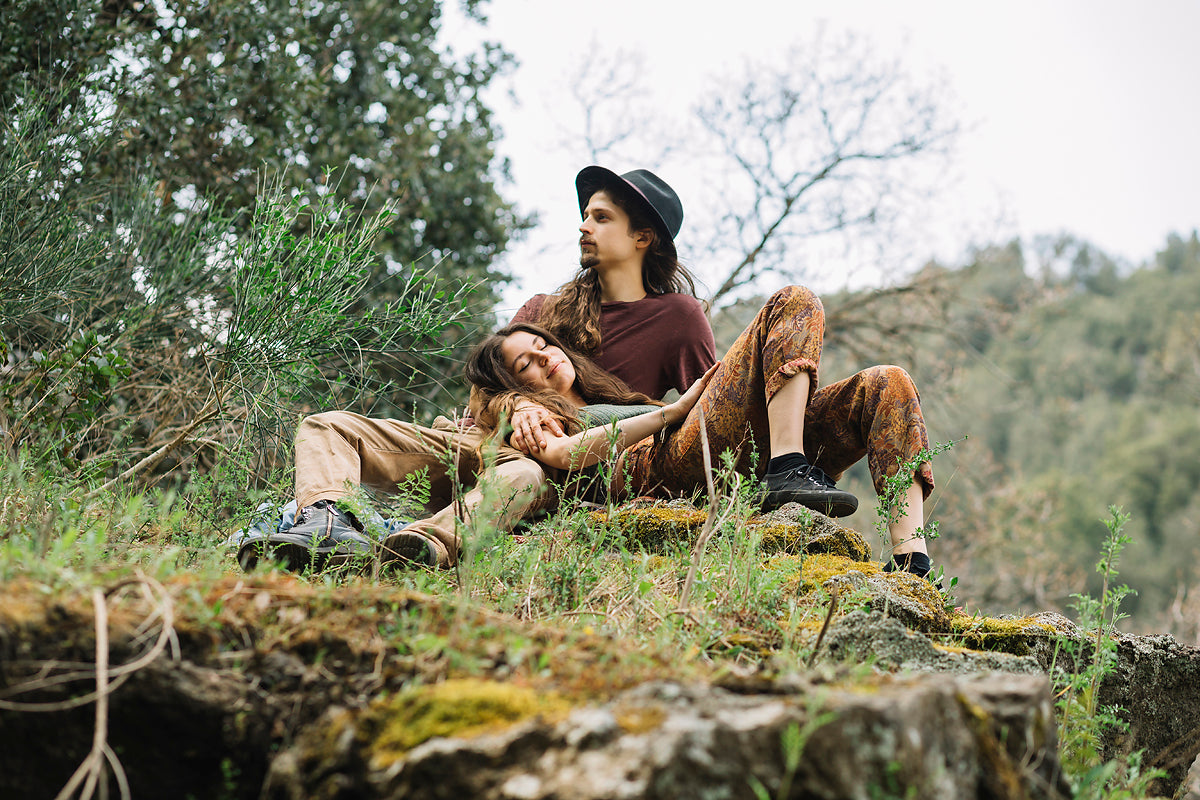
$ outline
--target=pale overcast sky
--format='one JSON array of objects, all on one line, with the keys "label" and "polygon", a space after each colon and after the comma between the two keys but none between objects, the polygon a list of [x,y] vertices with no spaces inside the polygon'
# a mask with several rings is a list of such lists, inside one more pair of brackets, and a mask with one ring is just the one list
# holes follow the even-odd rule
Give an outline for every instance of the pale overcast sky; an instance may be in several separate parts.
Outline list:
[{"label": "pale overcast sky", "polygon": [[[1200,46],[1200,0],[1149,0],[1139,3],[1108,0],[1010,0],[1000,3],[869,0],[748,0],[720,5],[643,0],[610,0],[596,5],[552,0],[494,0],[486,6],[490,20],[483,34],[516,55],[521,65],[496,87],[515,94],[513,103],[499,90],[491,96],[503,134],[499,151],[512,160],[514,184],[506,193],[523,211],[540,213],[543,224],[505,262],[520,279],[505,295],[512,304],[534,292],[550,290],[570,276],[577,257],[573,177],[581,166],[579,152],[565,152],[555,116],[568,74],[587,54],[593,37],[608,47],[645,52],[645,84],[665,106],[682,103],[681,111],[703,95],[707,81],[751,57],[783,51],[791,42],[809,40],[821,22],[831,31],[862,32],[918,72],[940,70],[954,92],[961,122],[973,126],[962,135],[956,170],[962,177],[950,205],[962,219],[946,218],[941,246],[926,255],[952,260],[965,242],[956,232],[976,229],[979,220],[990,220],[998,237],[1069,231],[1134,264],[1152,257],[1171,231],[1186,235],[1200,224]],[[467,42],[472,34],[449,22],[451,41]],[[618,172],[652,164],[605,164]]]}]

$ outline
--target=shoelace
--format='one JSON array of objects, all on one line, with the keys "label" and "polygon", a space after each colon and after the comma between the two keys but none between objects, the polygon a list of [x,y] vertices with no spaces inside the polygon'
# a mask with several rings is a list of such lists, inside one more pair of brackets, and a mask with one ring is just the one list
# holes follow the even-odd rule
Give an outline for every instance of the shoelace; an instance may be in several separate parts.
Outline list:
[{"label": "shoelace", "polygon": [[826,488],[836,488],[834,481],[820,468],[814,465],[810,464],[805,467],[795,469],[794,472],[801,480],[806,480],[816,485]]},{"label": "shoelace", "polygon": [[301,509],[296,516],[296,524],[307,521],[312,515],[314,509],[327,509],[330,505],[325,501],[319,500],[314,503]]}]

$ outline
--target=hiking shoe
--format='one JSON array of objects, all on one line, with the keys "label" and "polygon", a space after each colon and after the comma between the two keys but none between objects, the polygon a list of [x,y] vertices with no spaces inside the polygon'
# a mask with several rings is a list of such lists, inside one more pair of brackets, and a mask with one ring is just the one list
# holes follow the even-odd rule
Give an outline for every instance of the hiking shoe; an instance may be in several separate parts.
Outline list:
[{"label": "hiking shoe", "polygon": [[771,511],[789,502],[795,502],[831,517],[843,517],[854,513],[858,506],[858,499],[848,492],[838,489],[832,479],[818,467],[810,465],[780,473],[766,475],[763,488],[764,495],[761,507],[763,512]]},{"label": "hiking shoe", "polygon": [[288,529],[245,542],[239,550],[239,561],[245,570],[252,569],[260,556],[267,555],[293,571],[302,571],[307,568],[315,570],[340,566],[357,556],[372,556],[375,547],[360,531],[353,516],[328,501],[318,501],[296,513],[296,524]]},{"label": "hiking shoe", "polygon": [[435,567],[438,563],[438,556],[434,544],[427,538],[417,531],[403,528],[386,537],[383,543],[381,557],[381,563],[403,562],[430,567]]}]

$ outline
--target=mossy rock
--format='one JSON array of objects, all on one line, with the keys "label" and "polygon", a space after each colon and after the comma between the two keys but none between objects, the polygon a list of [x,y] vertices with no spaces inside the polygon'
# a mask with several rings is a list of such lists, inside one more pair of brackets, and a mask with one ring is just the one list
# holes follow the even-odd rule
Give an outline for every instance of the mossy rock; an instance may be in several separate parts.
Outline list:
[{"label": "mossy rock", "polygon": [[1078,639],[1079,632],[1075,625],[1060,615],[1047,613],[1025,616],[981,617],[957,613],[950,617],[949,634],[949,643],[973,649],[1008,653],[1021,656],[1036,654],[1064,639]]},{"label": "mossy rock", "polygon": [[[760,538],[760,549],[767,554],[784,553],[833,554],[859,562],[871,561],[871,548],[859,532],[841,525],[821,514],[795,504],[789,504],[772,512],[751,517],[741,531],[745,534],[757,534]],[[610,515],[597,511],[593,518],[599,523],[606,523],[620,531],[628,546],[650,552],[661,552],[673,546],[691,547],[704,525],[707,513],[684,500],[658,501],[640,497],[621,507]]]},{"label": "mossy rock", "polygon": [[823,589],[830,580],[851,575],[865,577],[864,572],[876,573],[880,570],[877,565],[841,555],[825,553],[807,555],[781,554],[768,559],[764,566],[767,570],[780,573],[784,580],[784,589],[799,595],[807,595]]},{"label": "mossy rock", "polygon": [[596,511],[592,518],[599,523],[605,523],[619,532],[628,547],[655,553],[681,546],[690,547],[704,524],[707,514],[685,501],[655,501],[639,499],[618,508],[611,514]]},{"label": "mossy rock", "polygon": [[381,699],[372,704],[358,725],[359,736],[370,751],[373,768],[378,768],[405,756],[411,749],[428,740],[440,737],[469,738],[508,727],[533,718],[557,720],[566,716],[571,706],[561,696],[514,684],[472,679],[456,679],[430,685],[411,687],[393,696]]},{"label": "mossy rock", "polygon": [[871,548],[860,532],[841,525],[831,518],[796,504],[792,503],[768,513],[754,516],[747,522],[746,530],[758,533],[761,538],[761,548],[764,553],[813,554],[829,554],[845,557],[858,562],[869,562],[872,558]]},{"label": "mossy rock", "polygon": [[909,629],[927,633],[944,633],[950,631],[950,617],[947,613],[940,592],[926,581],[904,572],[884,573],[877,562],[862,561],[836,554],[818,553],[801,556],[783,555],[774,557],[767,562],[768,569],[780,571],[785,575],[785,586],[801,595],[812,594],[819,589],[831,594],[837,592],[844,609],[865,608],[881,612],[900,621]]}]

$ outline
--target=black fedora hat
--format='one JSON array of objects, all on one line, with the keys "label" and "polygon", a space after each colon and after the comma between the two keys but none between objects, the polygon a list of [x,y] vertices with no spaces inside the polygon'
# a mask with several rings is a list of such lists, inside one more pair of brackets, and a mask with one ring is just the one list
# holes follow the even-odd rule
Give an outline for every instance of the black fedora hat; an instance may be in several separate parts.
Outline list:
[{"label": "black fedora hat", "polygon": [[590,198],[597,191],[614,185],[627,187],[633,190],[633,194],[643,202],[645,209],[649,210],[660,231],[673,242],[680,229],[683,218],[682,204],[674,190],[662,179],[645,169],[639,169],[619,175],[608,169],[594,165],[583,168],[575,178],[581,216]]}]

